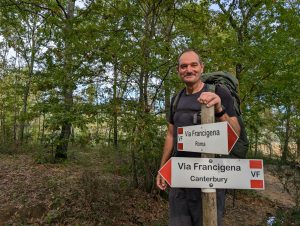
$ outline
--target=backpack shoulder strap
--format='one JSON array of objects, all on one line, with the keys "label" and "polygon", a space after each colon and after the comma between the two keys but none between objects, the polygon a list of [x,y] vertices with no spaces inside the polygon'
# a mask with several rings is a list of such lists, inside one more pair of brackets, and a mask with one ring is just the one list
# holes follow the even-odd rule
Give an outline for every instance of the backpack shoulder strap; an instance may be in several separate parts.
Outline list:
[{"label": "backpack shoulder strap", "polygon": [[206,84],[206,91],[215,93],[216,87],[214,84]]},{"label": "backpack shoulder strap", "polygon": [[177,93],[174,99],[172,107],[172,112],[174,113],[177,109],[177,107],[179,100],[181,96],[185,90],[185,88],[184,88],[178,93]]}]

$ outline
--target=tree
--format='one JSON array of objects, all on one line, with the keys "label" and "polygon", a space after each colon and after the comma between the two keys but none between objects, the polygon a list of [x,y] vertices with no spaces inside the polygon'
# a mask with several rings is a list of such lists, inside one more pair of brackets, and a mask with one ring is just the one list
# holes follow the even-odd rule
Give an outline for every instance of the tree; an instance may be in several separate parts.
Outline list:
[{"label": "tree", "polygon": [[44,27],[43,21],[39,20],[37,14],[33,14],[23,11],[12,4],[2,8],[2,18],[1,16],[2,29],[1,33],[9,46],[16,53],[18,57],[17,61],[18,63],[17,67],[21,68],[20,73],[26,75],[19,81],[23,88],[22,95],[22,99],[23,104],[21,112],[18,115],[19,126],[19,130],[18,143],[22,145],[24,137],[24,130],[27,123],[28,125],[28,99],[30,95],[31,84],[34,73],[34,67],[37,62],[37,55],[41,54],[41,49],[44,44],[44,38],[40,32]]}]

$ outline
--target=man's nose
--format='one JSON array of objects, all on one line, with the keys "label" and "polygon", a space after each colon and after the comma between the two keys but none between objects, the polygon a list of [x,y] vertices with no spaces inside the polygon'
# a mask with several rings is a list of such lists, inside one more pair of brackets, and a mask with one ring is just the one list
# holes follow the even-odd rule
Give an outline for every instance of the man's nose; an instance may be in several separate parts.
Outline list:
[{"label": "man's nose", "polygon": [[187,72],[192,72],[193,71],[191,65],[188,65],[187,68]]}]

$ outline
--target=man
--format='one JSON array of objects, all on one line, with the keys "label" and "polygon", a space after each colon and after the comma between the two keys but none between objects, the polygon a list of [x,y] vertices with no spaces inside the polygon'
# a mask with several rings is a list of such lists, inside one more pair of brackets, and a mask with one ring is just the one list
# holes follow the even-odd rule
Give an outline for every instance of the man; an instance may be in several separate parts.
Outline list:
[{"label": "man", "polygon": [[[179,76],[185,85],[185,89],[178,101],[175,113],[172,108],[174,101],[172,98],[170,118],[161,161],[161,167],[165,164],[172,155],[174,147],[174,157],[200,157],[201,154],[193,152],[177,152],[177,127],[195,125],[194,114],[201,111],[201,104],[205,104],[208,108],[214,105],[216,120],[220,122],[227,120],[238,135],[240,132],[240,127],[235,112],[232,98],[228,90],[218,86],[216,88],[215,93],[207,92],[207,86],[200,79],[204,69],[204,65],[198,53],[193,50],[186,50],[179,56],[177,70]],[[202,212],[201,189],[191,188],[171,188],[169,194],[169,226],[202,226]],[[222,226],[222,218],[225,201],[225,189],[217,189],[217,201],[218,225]],[[158,174],[156,180],[157,185],[162,191],[168,187],[166,181]]]}]

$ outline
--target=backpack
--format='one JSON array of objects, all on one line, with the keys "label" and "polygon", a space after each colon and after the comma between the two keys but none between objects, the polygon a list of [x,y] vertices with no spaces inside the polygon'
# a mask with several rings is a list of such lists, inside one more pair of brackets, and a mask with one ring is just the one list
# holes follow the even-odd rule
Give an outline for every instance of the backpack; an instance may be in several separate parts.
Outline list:
[{"label": "backpack", "polygon": [[[215,92],[216,84],[226,89],[228,89],[232,96],[234,101],[234,108],[236,112],[238,121],[241,129],[239,138],[230,153],[229,157],[241,158],[245,158],[248,150],[249,145],[249,141],[247,137],[245,126],[243,121],[242,114],[240,107],[240,98],[238,94],[238,80],[232,75],[226,72],[218,71],[220,72],[206,73],[201,75],[201,79],[204,83],[208,84],[208,91]],[[175,112],[177,107],[177,104],[182,94],[184,89],[176,95],[174,99],[172,111]]]}]

